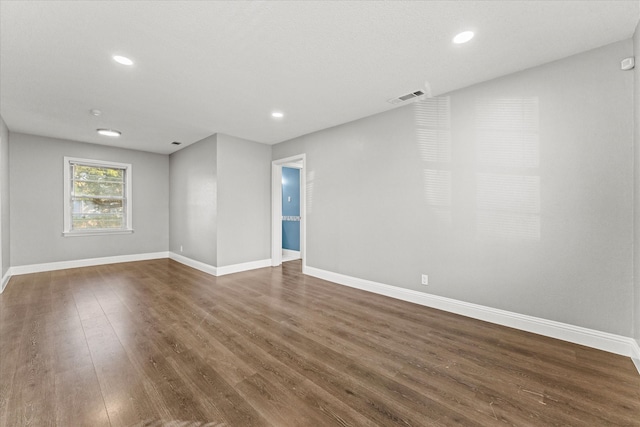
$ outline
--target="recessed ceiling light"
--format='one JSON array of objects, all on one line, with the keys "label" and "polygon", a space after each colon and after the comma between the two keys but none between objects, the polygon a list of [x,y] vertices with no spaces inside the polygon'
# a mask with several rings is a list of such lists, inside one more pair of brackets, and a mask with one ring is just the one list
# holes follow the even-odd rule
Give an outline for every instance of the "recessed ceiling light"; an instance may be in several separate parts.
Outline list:
[{"label": "recessed ceiling light", "polygon": [[97,129],[97,131],[100,135],[112,137],[119,137],[121,134],[121,132],[117,130],[107,129]]},{"label": "recessed ceiling light", "polygon": [[130,59],[126,57],[117,55],[114,55],[113,58],[116,62],[120,63],[120,64],[129,66],[133,65],[133,61]]},{"label": "recessed ceiling light", "polygon": [[465,43],[469,41],[474,37],[474,33],[471,31],[465,31],[456,35],[453,39],[453,43],[458,44],[460,44]]},{"label": "recessed ceiling light", "polygon": [[100,116],[102,114],[101,110],[95,109],[91,109],[90,112],[91,115],[96,116]]},{"label": "recessed ceiling light", "polygon": [[277,112],[272,112],[272,117],[276,118],[280,118],[284,117],[284,114],[281,112],[279,112],[275,111]]}]

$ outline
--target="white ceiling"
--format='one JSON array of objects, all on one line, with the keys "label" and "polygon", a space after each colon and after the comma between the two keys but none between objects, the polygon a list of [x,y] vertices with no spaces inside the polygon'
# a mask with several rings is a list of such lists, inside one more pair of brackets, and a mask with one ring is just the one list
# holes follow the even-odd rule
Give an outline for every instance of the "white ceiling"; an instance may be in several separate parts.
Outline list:
[{"label": "white ceiling", "polygon": [[[217,132],[270,144],[395,108],[385,100],[423,88],[428,80],[433,96],[631,37],[640,15],[640,0],[629,1],[297,1],[242,2],[228,1],[0,1],[0,113],[11,131],[132,148],[167,154]],[[456,33],[470,28],[477,36],[464,46],[450,43]],[[124,133],[118,140],[96,135],[98,127],[116,128]],[[115,53],[133,58],[135,66],[127,68],[110,59]],[[274,110],[284,111],[285,118],[277,120],[269,115]],[[104,111],[100,118],[88,114],[93,107]],[[169,144],[181,140],[182,147]]]}]

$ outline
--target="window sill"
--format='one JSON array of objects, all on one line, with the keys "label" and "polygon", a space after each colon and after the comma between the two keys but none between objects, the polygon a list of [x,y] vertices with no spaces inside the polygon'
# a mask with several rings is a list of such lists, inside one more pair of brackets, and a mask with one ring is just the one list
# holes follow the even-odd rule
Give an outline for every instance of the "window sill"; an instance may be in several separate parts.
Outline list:
[{"label": "window sill", "polygon": [[118,230],[98,230],[76,231],[65,231],[61,234],[65,237],[76,237],[91,236],[114,235],[132,234],[135,231],[132,229],[124,230],[120,229]]}]

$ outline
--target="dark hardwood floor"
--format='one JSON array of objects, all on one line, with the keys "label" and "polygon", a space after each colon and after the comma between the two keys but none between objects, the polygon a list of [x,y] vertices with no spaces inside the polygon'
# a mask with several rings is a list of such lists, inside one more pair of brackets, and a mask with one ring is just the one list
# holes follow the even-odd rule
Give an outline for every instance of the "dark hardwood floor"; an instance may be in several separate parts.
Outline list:
[{"label": "dark hardwood floor", "polygon": [[600,426],[615,425],[640,426],[640,377],[631,359],[383,297],[302,275],[299,260],[285,264],[280,268],[268,268],[216,278],[167,259],[14,276],[0,299],[0,426],[333,426],[506,426]]}]

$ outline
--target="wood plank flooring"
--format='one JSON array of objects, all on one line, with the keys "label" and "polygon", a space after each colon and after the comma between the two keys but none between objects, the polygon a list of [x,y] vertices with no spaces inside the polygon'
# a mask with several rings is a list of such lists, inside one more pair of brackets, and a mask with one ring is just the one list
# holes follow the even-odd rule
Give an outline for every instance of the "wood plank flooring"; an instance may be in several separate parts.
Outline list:
[{"label": "wood plank flooring", "polygon": [[631,359],[383,297],[302,275],[299,260],[283,264],[282,268],[268,268],[216,278],[167,259],[14,276],[0,299],[0,426],[367,426],[640,426],[640,378]]}]

